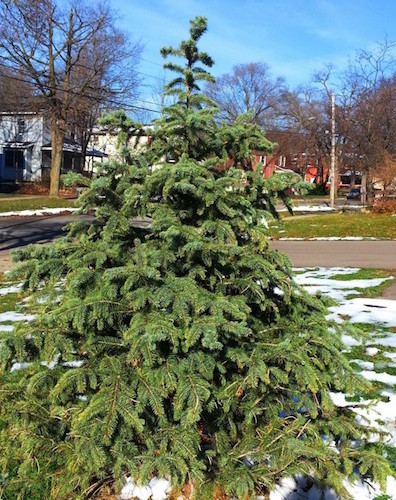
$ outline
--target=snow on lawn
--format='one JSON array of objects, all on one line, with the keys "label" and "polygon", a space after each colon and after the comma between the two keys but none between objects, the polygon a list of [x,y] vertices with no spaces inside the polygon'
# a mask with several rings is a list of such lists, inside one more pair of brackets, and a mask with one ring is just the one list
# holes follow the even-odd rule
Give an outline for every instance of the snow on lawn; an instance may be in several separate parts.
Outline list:
[{"label": "snow on lawn", "polygon": [[[353,279],[346,281],[334,279],[334,276],[356,273],[360,269],[356,268],[320,268],[308,269],[304,273],[295,275],[295,281],[305,287],[310,293],[314,294],[320,292],[328,296],[345,305],[345,309],[348,309],[348,317],[350,314],[351,303],[357,303],[353,309],[358,313],[363,303],[371,303],[380,307],[382,302],[386,303],[383,308],[392,307],[392,303],[396,308],[396,301],[383,301],[371,299],[352,299],[357,302],[349,300],[345,302],[346,297],[352,294],[361,294],[366,288],[380,285],[381,283],[394,278],[392,277],[371,279]],[[346,311],[341,311],[336,307],[338,315],[346,314]]]},{"label": "snow on lawn", "polygon": [[11,285],[7,287],[0,288],[0,296],[6,295],[12,293],[16,293],[20,292],[21,288],[22,288],[22,284],[19,284],[15,285]]},{"label": "snow on lawn", "polygon": [[[362,348],[365,358],[351,360],[356,366],[362,376],[369,380],[381,382],[386,386],[380,393],[384,401],[364,400],[350,402],[344,393],[331,393],[334,404],[344,407],[351,406],[356,413],[357,421],[365,425],[371,425],[390,434],[386,442],[389,446],[396,447],[396,380],[396,376],[386,372],[386,368],[394,368],[396,361],[396,301],[388,300],[362,298],[367,287],[377,286],[389,278],[367,279],[353,279],[342,281],[334,279],[335,275],[356,273],[359,269],[355,268],[316,268],[314,269],[304,269],[303,272],[295,275],[295,280],[311,293],[319,292],[333,298],[338,304],[329,308],[329,317],[340,323],[346,319],[353,323],[362,323],[373,325],[371,337]],[[270,500],[321,500],[334,500],[338,498],[330,488],[324,492],[308,484],[306,478],[284,478],[270,496]],[[167,479],[154,478],[146,485],[137,485],[129,477],[118,498],[124,500],[135,498],[142,500],[164,500],[168,498],[170,484]],[[352,484],[344,482],[352,498],[360,500],[373,500],[382,494],[378,485],[358,481]],[[0,332],[12,330],[12,325],[1,323],[32,320],[35,316],[14,312],[0,314]],[[396,479],[388,476],[386,493],[390,499],[396,499]],[[347,351],[350,347],[363,345],[360,341],[345,335],[343,338]],[[5,292],[0,289],[0,301]],[[13,369],[23,369],[23,366],[14,366]],[[351,294],[356,294],[355,298],[347,299]],[[9,293],[17,291],[10,287]]]},{"label": "snow on lawn", "polygon": [[[336,207],[332,207],[325,203],[320,205],[301,205],[293,206],[293,212],[326,212],[339,211],[346,206],[341,207],[341,206]],[[360,205],[347,204],[348,209],[352,209],[361,210],[364,206]],[[286,212],[289,211],[285,208],[280,208],[277,212]]]},{"label": "snow on lawn", "polygon": [[79,210],[76,208],[71,208],[67,207],[59,208],[44,208],[42,209],[31,210],[13,211],[0,213],[0,217],[19,216],[19,217],[30,216],[37,216],[53,214],[57,214],[67,212],[73,212]]},{"label": "snow on lawn", "polygon": [[29,321],[33,320],[36,316],[29,314],[25,314],[13,311],[6,311],[8,312],[0,313],[0,324],[6,322],[6,321],[11,322],[25,321]]}]

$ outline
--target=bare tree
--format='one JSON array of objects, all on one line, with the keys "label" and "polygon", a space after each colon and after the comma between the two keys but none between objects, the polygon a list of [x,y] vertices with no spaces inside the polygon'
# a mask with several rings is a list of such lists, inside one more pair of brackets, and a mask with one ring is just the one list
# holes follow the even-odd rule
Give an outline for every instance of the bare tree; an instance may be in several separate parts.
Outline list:
[{"label": "bare tree", "polygon": [[326,168],[330,163],[331,143],[331,120],[329,102],[326,96],[312,84],[291,91],[283,92],[283,122],[287,131],[284,136],[294,138],[288,142],[288,150],[286,154],[292,158],[297,171],[304,176],[309,166],[316,166],[316,183],[325,189],[327,179]]},{"label": "bare tree", "polygon": [[336,112],[337,134],[337,158],[343,167],[348,167],[352,175],[351,182],[358,171],[362,176],[362,201],[365,202],[372,197],[375,173],[393,147],[395,137],[393,124],[396,118],[394,99],[394,86],[389,79],[395,70],[396,62],[392,54],[395,44],[387,41],[379,44],[371,51],[359,50],[350,61],[347,69],[340,75],[337,86],[332,80],[331,66],[316,75],[316,82],[321,84],[324,94],[329,96],[331,85],[336,94],[337,107]]},{"label": "bare tree", "polygon": [[268,65],[263,62],[243,64],[234,66],[232,73],[223,75],[218,78],[215,83],[208,84],[207,93],[220,105],[220,116],[226,123],[233,123],[238,116],[248,111],[252,111],[252,121],[260,125],[267,130],[274,128],[274,124],[280,115],[280,108],[282,92],[285,88],[283,78],[273,78]]},{"label": "bare tree", "polygon": [[28,82],[26,82],[22,75],[10,71],[6,68],[2,68],[3,71],[0,70],[0,111],[15,111],[16,109],[19,111],[29,111],[34,110],[39,104],[35,96],[33,86]]},{"label": "bare tree", "polygon": [[63,145],[65,134],[76,111],[82,114],[90,113],[112,103],[120,104],[120,98],[131,89],[136,89],[137,80],[134,68],[141,49],[139,44],[130,45],[126,36],[116,28],[112,11],[103,3],[99,2],[92,6],[82,0],[67,4],[53,0],[1,0],[0,9],[0,53],[3,69],[15,71],[28,83],[34,87],[34,91],[41,99],[42,108],[48,112],[51,126],[51,159],[50,196],[58,195]]}]

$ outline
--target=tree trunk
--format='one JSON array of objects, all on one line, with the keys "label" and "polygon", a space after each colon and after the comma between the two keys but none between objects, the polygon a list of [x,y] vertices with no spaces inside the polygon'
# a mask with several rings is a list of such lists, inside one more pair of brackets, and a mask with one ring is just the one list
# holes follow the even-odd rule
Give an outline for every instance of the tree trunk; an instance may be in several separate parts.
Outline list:
[{"label": "tree trunk", "polygon": [[349,186],[351,189],[355,187],[356,181],[356,172],[354,168],[351,168],[350,182],[350,186]]},{"label": "tree trunk", "polygon": [[361,203],[365,205],[367,202],[367,189],[368,179],[367,172],[365,171],[363,171],[361,181]]},{"label": "tree trunk", "polygon": [[50,183],[50,187],[49,196],[53,197],[57,197],[59,193],[60,174],[62,162],[63,148],[64,132],[64,128],[57,120],[53,119],[51,123],[51,162]]}]

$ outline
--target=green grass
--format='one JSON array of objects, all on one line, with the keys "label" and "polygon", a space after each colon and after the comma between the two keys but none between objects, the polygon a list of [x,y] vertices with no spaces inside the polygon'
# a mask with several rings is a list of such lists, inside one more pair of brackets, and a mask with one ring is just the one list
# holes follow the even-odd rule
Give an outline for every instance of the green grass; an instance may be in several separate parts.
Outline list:
[{"label": "green grass", "polygon": [[[332,276],[333,280],[343,281],[347,282],[353,280],[368,280],[380,278],[389,278],[394,276],[395,272],[379,269],[360,269],[357,271],[344,274],[340,274]],[[387,279],[376,286],[368,286],[363,289],[358,287],[349,289],[351,293],[347,294],[345,298],[350,299],[360,297],[370,298],[381,297],[386,289],[394,283],[394,279]],[[306,270],[294,270],[294,274],[303,274]]]},{"label": "green grass", "polygon": [[396,239],[396,216],[392,216],[387,214],[381,214],[361,213],[343,213],[321,214],[286,217],[277,221],[273,221],[270,225],[270,236],[275,239],[287,237],[292,238],[340,237],[357,237],[387,239]]},{"label": "green grass", "polygon": [[362,293],[361,294],[361,289],[355,288],[357,289],[350,289],[352,290],[350,291],[355,290],[360,293],[353,293],[347,294],[345,298],[349,300],[355,298],[359,297],[370,298],[374,298],[381,297],[386,289],[392,284],[392,280],[387,280],[379,285],[365,288],[364,292]]},{"label": "green grass", "polygon": [[45,208],[71,208],[76,207],[75,200],[56,197],[56,198],[45,196],[25,197],[21,198],[8,195],[7,197],[0,197],[0,213],[12,211],[35,210]]},{"label": "green grass", "polygon": [[[341,274],[333,276],[332,279],[340,281],[361,280],[368,280],[380,278],[387,278],[392,277],[394,273],[390,271],[375,269],[359,269],[358,271],[346,274]],[[382,296],[385,290],[395,282],[391,279],[389,279],[376,286],[367,287],[363,290],[360,288],[351,288],[351,292],[354,290],[359,293],[352,293],[346,296],[347,299],[353,298],[359,296],[363,296],[367,298],[373,298]]]},{"label": "green grass", "polygon": [[[16,309],[17,303],[20,299],[20,292],[14,293],[8,293],[4,295],[0,295],[0,313],[11,311],[15,311]],[[11,280],[6,276],[2,273],[0,273],[0,288],[7,288],[12,286],[18,284],[19,281]]]},{"label": "green grass", "polygon": [[0,297],[0,314],[3,313],[10,311],[15,311],[17,307],[17,304],[19,300],[19,293],[9,293],[9,294],[1,296]]},{"label": "green grass", "polygon": [[386,278],[392,276],[392,273],[389,271],[378,269],[360,269],[357,271],[346,274],[340,274],[332,276],[332,279],[340,281],[361,280],[367,280],[381,278]]},{"label": "green grass", "polygon": [[390,333],[395,333],[395,331],[393,327],[389,327],[381,325],[368,323],[354,323],[354,324],[358,329],[368,333],[372,333],[377,336],[385,336]]}]

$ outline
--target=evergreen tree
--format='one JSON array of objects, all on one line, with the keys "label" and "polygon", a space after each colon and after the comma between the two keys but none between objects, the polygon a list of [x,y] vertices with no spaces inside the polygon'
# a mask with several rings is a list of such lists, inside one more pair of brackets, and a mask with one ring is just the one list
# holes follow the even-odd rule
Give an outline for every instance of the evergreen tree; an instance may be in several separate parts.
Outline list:
[{"label": "evergreen tree", "polygon": [[[281,477],[304,473],[346,495],[342,480],[357,473],[383,481],[390,470],[385,459],[364,444],[369,429],[357,424],[353,412],[333,405],[329,390],[352,392],[366,384],[353,373],[344,355],[339,327],[326,321],[324,302],[307,294],[294,283],[288,258],[269,248],[266,220],[273,213],[276,196],[284,197],[295,180],[283,175],[264,180],[260,168],[249,168],[252,147],[271,148],[261,131],[242,117],[231,128],[215,123],[216,106],[200,94],[199,81],[210,77],[198,64],[210,66],[213,60],[198,50],[197,43],[206,29],[206,19],[198,17],[191,22],[190,38],[177,49],[164,49],[163,55],[185,56],[187,66],[167,65],[179,75],[167,88],[176,94],[178,102],[167,108],[155,127],[151,148],[125,162],[108,164],[81,199],[83,212],[96,207],[95,222],[74,223],[65,237],[48,247],[36,246],[18,252],[26,287],[31,289],[38,319],[11,332],[0,332],[1,385],[0,390],[0,465],[10,474],[0,482],[4,498],[33,498],[38,483],[47,491],[41,498],[88,498],[110,483],[119,491],[127,474],[142,484],[154,476],[170,477],[175,488],[189,484],[198,499],[217,498],[222,493],[242,499],[268,493]],[[148,227],[135,222],[144,215],[152,218]],[[14,362],[25,363],[23,369],[10,371]]]}]

